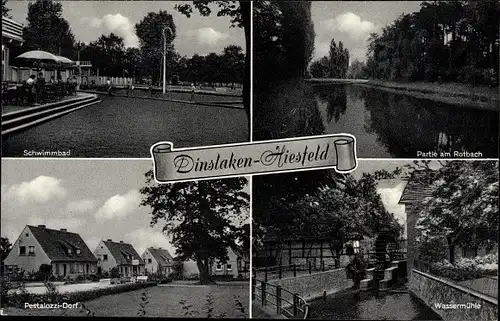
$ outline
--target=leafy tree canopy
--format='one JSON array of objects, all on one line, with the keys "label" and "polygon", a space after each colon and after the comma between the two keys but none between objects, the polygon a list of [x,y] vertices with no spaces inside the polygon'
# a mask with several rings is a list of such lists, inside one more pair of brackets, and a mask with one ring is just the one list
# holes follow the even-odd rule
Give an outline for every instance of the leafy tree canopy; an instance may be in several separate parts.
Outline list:
[{"label": "leafy tree canopy", "polygon": [[200,272],[200,283],[210,283],[209,266],[215,259],[224,263],[227,259],[227,248],[236,242],[242,233],[240,224],[247,219],[249,204],[249,195],[242,190],[248,181],[244,178],[201,181],[170,184],[156,184],[151,170],[146,175],[146,186],[140,190],[143,195],[142,206],[150,207],[152,212],[151,225],[163,223],[163,231],[172,237],[172,244],[177,250],[176,254],[183,259],[192,259],[196,261]]}]

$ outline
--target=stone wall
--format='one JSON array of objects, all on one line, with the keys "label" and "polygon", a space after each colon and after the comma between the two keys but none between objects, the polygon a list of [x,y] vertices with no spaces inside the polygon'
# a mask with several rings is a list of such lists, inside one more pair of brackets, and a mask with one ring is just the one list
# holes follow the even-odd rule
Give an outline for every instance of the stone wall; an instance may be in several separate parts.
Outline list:
[{"label": "stone wall", "polygon": [[[335,293],[351,287],[353,286],[352,280],[348,279],[344,269],[336,269],[323,272],[301,275],[296,277],[284,278],[280,280],[273,280],[268,282],[280,286],[284,289],[297,294],[307,301],[322,297],[325,291],[327,295]],[[288,299],[288,294],[283,292],[283,296]]]},{"label": "stone wall", "polygon": [[[480,321],[482,320],[487,321],[498,320],[498,300],[467,288],[461,286],[445,279],[415,270],[412,270],[410,275],[409,290],[446,321],[466,321],[475,320]],[[438,304],[460,304],[463,306],[453,306],[439,307]]]}]

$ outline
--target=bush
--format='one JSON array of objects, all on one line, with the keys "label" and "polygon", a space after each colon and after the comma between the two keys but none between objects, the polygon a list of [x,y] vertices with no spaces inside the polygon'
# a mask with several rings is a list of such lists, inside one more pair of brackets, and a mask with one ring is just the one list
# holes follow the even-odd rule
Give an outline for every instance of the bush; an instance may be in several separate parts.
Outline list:
[{"label": "bush", "polygon": [[65,302],[72,303],[82,302],[94,299],[102,296],[131,291],[148,287],[155,284],[151,282],[146,282],[142,283],[131,283],[120,285],[114,287],[102,288],[92,290],[70,293],[66,293],[62,294],[55,291],[48,293],[41,294],[23,293],[10,294],[5,297],[6,305],[20,308],[24,308],[25,302],[33,304],[34,303],[45,303],[49,302],[54,303],[61,303]]},{"label": "bush", "polygon": [[199,274],[197,273],[193,273],[189,274],[186,278],[186,280],[199,280]]},{"label": "bush", "polygon": [[461,281],[484,277],[486,276],[498,274],[498,255],[487,255],[483,257],[465,258],[460,259],[454,264],[452,264],[446,260],[432,264],[430,272],[436,275],[451,279],[455,281]]}]

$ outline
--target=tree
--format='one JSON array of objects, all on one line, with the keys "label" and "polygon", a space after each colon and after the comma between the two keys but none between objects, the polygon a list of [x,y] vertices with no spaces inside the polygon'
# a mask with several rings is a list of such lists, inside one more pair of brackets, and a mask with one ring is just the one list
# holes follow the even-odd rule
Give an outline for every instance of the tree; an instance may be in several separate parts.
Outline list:
[{"label": "tree", "polygon": [[23,33],[24,42],[23,47],[26,51],[33,50],[42,50],[50,52],[54,54],[68,57],[72,57],[74,48],[75,40],[74,36],[71,31],[69,24],[62,16],[62,5],[60,2],[37,0],[36,2],[28,4],[28,25],[24,28]]},{"label": "tree", "polygon": [[2,17],[5,17],[10,18],[10,15],[8,14],[10,11],[10,9],[6,6],[7,2],[7,0],[2,0]]},{"label": "tree", "polygon": [[197,9],[202,16],[209,16],[212,11],[209,4],[213,3],[219,7],[219,11],[217,12],[217,16],[227,16],[231,17],[232,26],[236,26],[244,29],[246,48],[245,63],[243,87],[243,102],[247,115],[250,119],[250,64],[251,38],[251,24],[252,14],[250,1],[206,0],[195,0],[190,4],[175,5],[177,10],[189,18],[193,12],[193,7]]},{"label": "tree", "polygon": [[7,257],[10,252],[12,245],[7,237],[1,237],[0,242],[0,262],[4,262],[2,261]]},{"label": "tree", "polygon": [[151,207],[152,212],[151,225],[153,226],[164,220],[163,231],[172,236],[172,244],[176,249],[176,256],[182,260],[191,259],[196,261],[199,271],[201,285],[212,282],[209,268],[211,263],[216,260],[224,263],[228,260],[227,253],[227,248],[236,242],[240,228],[235,221],[243,222],[246,218],[249,205],[249,195],[242,190],[247,183],[246,178],[239,178],[219,180],[196,181],[181,183],[157,185],[154,181],[152,170],[146,173],[146,186],[141,189],[142,199],[141,206]]},{"label": "tree", "polygon": [[495,244],[498,238],[498,161],[453,161],[445,164],[438,171],[429,171],[423,177],[432,187],[432,196],[422,201],[417,208],[418,218],[416,228],[419,234],[417,240],[423,248],[435,242],[447,244],[449,252],[450,262],[453,263],[455,258],[455,246],[460,246],[475,249],[482,247],[489,249]]},{"label": "tree", "polygon": [[101,35],[97,40],[92,42],[81,50],[81,58],[90,60],[92,62],[93,68],[99,69],[101,75],[112,77],[119,77],[124,76],[124,69],[131,68],[128,63],[123,39],[111,32],[109,35]]},{"label": "tree", "polygon": [[176,27],[171,14],[164,10],[160,10],[158,13],[152,12],[148,13],[142,20],[135,25],[136,34],[139,39],[141,52],[143,53],[143,62],[148,74],[152,76],[153,83],[157,83],[158,79],[160,79],[160,66],[163,66],[162,62],[164,49],[164,43],[163,32],[164,28],[171,28],[165,32],[167,47],[167,63],[172,57],[174,52],[174,48],[172,43],[176,36]]},{"label": "tree", "polygon": [[244,79],[245,58],[245,54],[240,46],[230,45],[224,48],[223,53],[221,57],[221,65],[225,77],[225,81],[232,82],[234,86],[234,82],[243,83]]}]

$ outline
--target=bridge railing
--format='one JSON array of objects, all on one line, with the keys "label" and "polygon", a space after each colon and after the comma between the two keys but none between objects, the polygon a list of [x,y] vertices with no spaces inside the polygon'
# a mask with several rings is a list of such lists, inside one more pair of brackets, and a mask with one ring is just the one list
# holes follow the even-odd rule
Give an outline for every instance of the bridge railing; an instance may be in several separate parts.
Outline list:
[{"label": "bridge railing", "polygon": [[265,307],[271,305],[275,307],[277,315],[282,315],[288,318],[296,318],[307,319],[309,315],[309,305],[306,300],[301,297],[296,293],[294,293],[280,286],[256,279],[252,279],[252,298],[253,302],[259,302],[262,307]]}]

